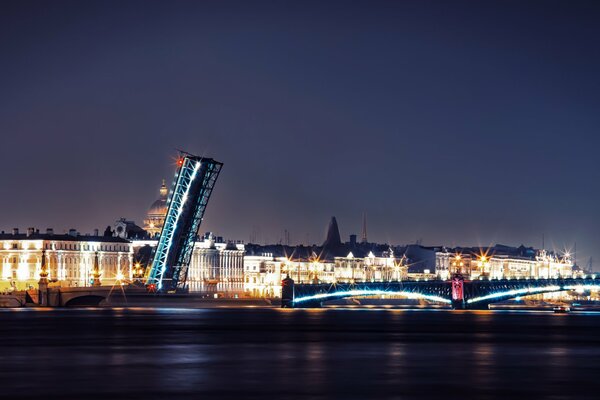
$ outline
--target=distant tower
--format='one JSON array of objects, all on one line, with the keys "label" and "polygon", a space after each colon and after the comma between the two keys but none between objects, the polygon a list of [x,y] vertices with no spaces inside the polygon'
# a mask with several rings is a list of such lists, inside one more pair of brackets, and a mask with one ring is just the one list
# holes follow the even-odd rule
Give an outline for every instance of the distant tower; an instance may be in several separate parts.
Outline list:
[{"label": "distant tower", "polygon": [[326,239],[322,246],[332,248],[330,247],[335,247],[341,245],[341,239],[337,222],[336,218],[332,217],[329,224]]},{"label": "distant tower", "polygon": [[368,242],[367,237],[367,224],[366,213],[363,213],[362,230],[361,243],[366,243]]}]

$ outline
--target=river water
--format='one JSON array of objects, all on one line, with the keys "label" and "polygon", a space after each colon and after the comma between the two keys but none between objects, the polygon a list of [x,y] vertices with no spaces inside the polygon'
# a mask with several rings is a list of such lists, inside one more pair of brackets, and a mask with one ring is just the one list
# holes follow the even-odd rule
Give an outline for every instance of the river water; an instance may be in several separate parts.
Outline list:
[{"label": "river water", "polygon": [[215,398],[238,399],[502,399],[527,398],[534,399],[600,399],[600,313],[574,313],[563,315],[546,312],[355,309],[291,310],[257,308],[231,309],[34,309],[0,310],[0,399],[36,398],[85,399],[202,399]]}]

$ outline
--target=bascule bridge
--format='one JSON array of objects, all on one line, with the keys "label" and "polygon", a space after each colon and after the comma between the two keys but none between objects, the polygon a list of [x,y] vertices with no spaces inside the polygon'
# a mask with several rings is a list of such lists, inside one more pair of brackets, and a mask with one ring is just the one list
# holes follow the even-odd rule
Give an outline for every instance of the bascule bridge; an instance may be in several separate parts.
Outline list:
[{"label": "bascule bridge", "polygon": [[194,245],[209,199],[223,164],[211,158],[198,157],[181,151],[177,164],[175,178],[167,202],[168,207],[164,222],[146,279],[146,285],[150,291],[170,293],[187,291],[186,280]]}]

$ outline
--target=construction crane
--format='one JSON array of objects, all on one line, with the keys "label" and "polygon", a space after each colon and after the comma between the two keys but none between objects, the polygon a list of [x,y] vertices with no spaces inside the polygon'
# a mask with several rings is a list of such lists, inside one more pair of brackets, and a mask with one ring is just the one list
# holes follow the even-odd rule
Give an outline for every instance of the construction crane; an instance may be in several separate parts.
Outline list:
[{"label": "construction crane", "polygon": [[154,252],[150,270],[146,279],[146,285],[149,291],[170,293],[187,291],[186,279],[195,241],[211,194],[223,164],[211,158],[204,158],[181,151],[177,163],[177,170],[167,203],[168,207],[163,226]]}]

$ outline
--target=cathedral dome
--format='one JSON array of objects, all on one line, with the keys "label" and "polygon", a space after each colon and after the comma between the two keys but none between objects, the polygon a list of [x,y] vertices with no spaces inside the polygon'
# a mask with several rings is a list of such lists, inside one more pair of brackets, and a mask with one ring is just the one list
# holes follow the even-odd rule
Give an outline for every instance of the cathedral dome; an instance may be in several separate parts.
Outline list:
[{"label": "cathedral dome", "polygon": [[168,196],[168,191],[164,179],[159,191],[160,195],[159,199],[153,202],[147,213],[147,217],[144,221],[144,229],[152,238],[159,234],[161,230],[164,223],[164,220],[168,210],[167,200]]},{"label": "cathedral dome", "polygon": [[157,199],[151,206],[148,211],[148,215],[150,216],[159,215],[164,216],[167,212],[167,204],[166,199]]},{"label": "cathedral dome", "polygon": [[148,211],[148,216],[165,216],[167,212],[168,208],[167,203],[167,192],[168,194],[164,179],[159,192],[161,197],[154,202],[153,202],[151,206]]}]

